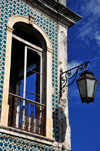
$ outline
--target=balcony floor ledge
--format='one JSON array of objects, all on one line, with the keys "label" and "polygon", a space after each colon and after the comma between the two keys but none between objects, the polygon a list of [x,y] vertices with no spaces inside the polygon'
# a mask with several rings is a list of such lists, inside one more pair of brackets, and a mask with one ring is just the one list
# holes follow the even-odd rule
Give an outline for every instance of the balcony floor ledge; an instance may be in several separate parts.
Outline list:
[{"label": "balcony floor ledge", "polygon": [[18,137],[26,139],[33,141],[36,141],[44,144],[53,145],[54,139],[51,139],[47,137],[36,134],[29,132],[18,129],[11,127],[0,125],[0,131],[1,133],[5,133],[13,136],[14,137]]}]

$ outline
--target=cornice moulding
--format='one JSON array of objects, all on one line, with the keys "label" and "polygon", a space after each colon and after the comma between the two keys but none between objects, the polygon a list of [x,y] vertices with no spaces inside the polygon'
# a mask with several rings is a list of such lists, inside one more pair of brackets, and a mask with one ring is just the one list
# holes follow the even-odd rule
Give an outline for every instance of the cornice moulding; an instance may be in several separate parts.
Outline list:
[{"label": "cornice moulding", "polygon": [[33,8],[37,9],[39,11],[47,16],[60,24],[61,24],[66,27],[68,28],[74,25],[75,23],[76,25],[76,22],[80,20],[82,17],[77,14],[68,8],[58,2],[57,2],[53,0],[20,0],[24,2]]}]

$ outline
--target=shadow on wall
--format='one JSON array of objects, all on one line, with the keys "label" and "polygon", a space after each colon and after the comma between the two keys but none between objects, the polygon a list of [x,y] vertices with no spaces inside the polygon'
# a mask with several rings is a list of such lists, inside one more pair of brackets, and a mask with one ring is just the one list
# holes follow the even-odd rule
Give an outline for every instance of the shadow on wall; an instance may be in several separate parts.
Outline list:
[{"label": "shadow on wall", "polygon": [[58,109],[57,107],[53,113],[53,129],[55,140],[60,143],[63,143],[65,140],[66,131],[67,127],[66,120],[66,116],[62,107],[58,107]]}]

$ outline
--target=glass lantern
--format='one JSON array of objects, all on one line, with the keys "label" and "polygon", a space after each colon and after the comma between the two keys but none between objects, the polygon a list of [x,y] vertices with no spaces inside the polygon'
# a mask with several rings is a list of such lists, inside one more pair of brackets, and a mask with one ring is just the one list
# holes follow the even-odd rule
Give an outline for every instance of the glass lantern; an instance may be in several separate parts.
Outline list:
[{"label": "glass lantern", "polygon": [[82,102],[89,103],[94,101],[96,91],[97,85],[97,78],[94,77],[92,72],[85,70],[87,71],[85,71],[79,75],[81,76],[76,80],[77,82],[78,87],[80,95]]}]

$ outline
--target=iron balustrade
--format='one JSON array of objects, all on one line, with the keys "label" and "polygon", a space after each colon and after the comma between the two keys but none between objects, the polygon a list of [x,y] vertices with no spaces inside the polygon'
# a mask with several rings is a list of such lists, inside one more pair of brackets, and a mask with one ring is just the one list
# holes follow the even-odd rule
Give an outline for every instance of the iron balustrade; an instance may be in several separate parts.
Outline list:
[{"label": "iron balustrade", "polygon": [[46,116],[45,117],[46,110],[46,106],[43,104],[41,104],[37,102],[29,100],[30,99],[23,98],[17,95],[10,93],[9,94],[9,107],[8,122],[8,126],[16,128],[27,131],[41,135],[44,135],[45,137],[45,132]]}]

